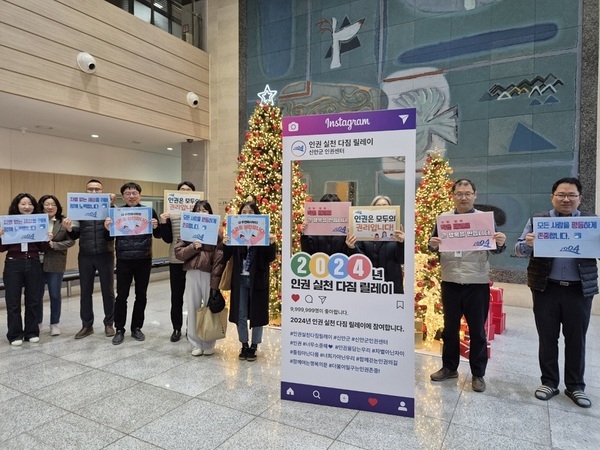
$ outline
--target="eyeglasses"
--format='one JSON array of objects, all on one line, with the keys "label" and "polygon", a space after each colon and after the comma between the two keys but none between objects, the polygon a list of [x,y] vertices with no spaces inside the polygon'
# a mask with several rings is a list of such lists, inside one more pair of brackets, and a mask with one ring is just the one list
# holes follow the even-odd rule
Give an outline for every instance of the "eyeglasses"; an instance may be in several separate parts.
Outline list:
[{"label": "eyeglasses", "polygon": [[566,194],[560,193],[558,194],[553,194],[553,197],[555,197],[560,200],[566,200],[564,199],[573,200],[579,198],[579,194]]},{"label": "eyeglasses", "polygon": [[128,192],[124,192],[123,195],[125,197],[137,197],[139,194],[139,192],[135,191],[132,191]]},{"label": "eyeglasses", "polygon": [[471,198],[474,194],[474,192],[457,192],[453,193],[453,196],[460,199],[461,198]]}]

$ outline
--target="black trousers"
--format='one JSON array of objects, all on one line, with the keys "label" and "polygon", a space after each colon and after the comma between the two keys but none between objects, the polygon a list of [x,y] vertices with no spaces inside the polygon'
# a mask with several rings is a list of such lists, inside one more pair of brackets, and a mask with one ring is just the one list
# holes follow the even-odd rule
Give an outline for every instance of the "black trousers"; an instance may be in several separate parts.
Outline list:
[{"label": "black trousers", "polygon": [[183,264],[176,264],[170,263],[169,266],[170,281],[171,297],[171,308],[170,312],[173,329],[180,331],[183,323],[183,299],[185,287],[186,275],[185,271],[183,269]]},{"label": "black trousers", "polygon": [[488,318],[490,295],[489,284],[461,284],[442,281],[441,290],[444,318],[444,329],[442,333],[443,345],[442,361],[444,367],[454,371],[458,368],[460,356],[460,322],[463,314],[469,327],[470,345],[469,361],[472,375],[484,377],[488,361],[487,350],[487,337],[485,331],[485,322]]},{"label": "black trousers", "polygon": [[[26,339],[39,336],[39,329],[37,313],[37,309],[42,273],[42,267],[39,259],[20,259],[6,258],[3,275],[6,290],[5,295],[8,331],[6,336],[9,342],[25,338]],[[21,296],[24,291],[24,302],[25,316],[23,321],[21,303]]]},{"label": "black trousers", "polygon": [[557,284],[549,283],[543,292],[532,290],[534,316],[539,339],[539,349],[538,353],[542,384],[555,388],[559,387],[560,377],[558,362],[559,356],[558,342],[561,324],[565,347],[564,352],[565,356],[564,379],[567,389],[571,391],[585,391],[585,385],[584,379],[586,335],[591,315],[592,297],[583,297],[580,285],[570,286],[561,286]]},{"label": "black trousers", "polygon": [[104,325],[113,325],[114,305],[115,301],[114,288],[114,254],[112,251],[93,255],[79,255],[78,260],[81,293],[80,294],[80,315],[83,327],[92,327],[94,323],[93,300],[94,283],[97,270],[102,294],[104,315],[103,321]]},{"label": "black trousers", "polygon": [[135,299],[131,322],[131,330],[143,327],[145,316],[145,309],[147,301],[147,290],[149,283],[152,261],[151,259],[135,259],[131,260],[117,259],[116,277],[117,279],[117,295],[115,300],[114,319],[115,328],[124,332],[127,315],[127,302],[132,282],[135,281]]}]

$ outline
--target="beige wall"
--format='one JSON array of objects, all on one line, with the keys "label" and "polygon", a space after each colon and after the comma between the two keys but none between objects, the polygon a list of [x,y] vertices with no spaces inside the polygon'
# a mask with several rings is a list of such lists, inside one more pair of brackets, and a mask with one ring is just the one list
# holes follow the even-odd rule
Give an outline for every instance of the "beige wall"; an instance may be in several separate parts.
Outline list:
[{"label": "beige wall", "polygon": [[239,17],[237,0],[209,1],[199,2],[207,29],[206,49],[210,56],[210,72],[209,83],[211,88],[210,103],[211,115],[210,119],[211,137],[210,142],[195,143],[189,146],[182,145],[182,178],[194,181],[199,189],[207,192],[207,198],[216,213],[224,214],[224,203],[233,198],[239,148],[239,133],[238,129],[239,115]]},{"label": "beige wall", "polygon": [[[209,59],[208,54],[121,10],[106,2],[98,0],[3,0],[1,4],[0,25],[0,91],[174,132],[197,139],[208,139],[210,135],[208,106],[209,92]],[[80,51],[87,51],[95,57],[98,69],[92,78],[77,68],[76,57]],[[188,91],[196,92],[200,98],[200,106],[196,109],[189,108],[185,98]]]}]

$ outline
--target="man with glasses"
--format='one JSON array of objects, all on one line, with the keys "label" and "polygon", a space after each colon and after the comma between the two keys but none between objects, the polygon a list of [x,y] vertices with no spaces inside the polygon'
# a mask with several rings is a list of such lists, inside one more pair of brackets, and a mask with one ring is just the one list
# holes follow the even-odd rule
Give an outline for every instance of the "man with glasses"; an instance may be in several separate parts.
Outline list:
[{"label": "man with glasses", "polygon": [[[152,262],[152,237],[161,238],[157,212],[152,209],[152,234],[136,234],[116,237],[116,247],[117,265],[116,271],[117,283],[117,295],[115,301],[115,310],[114,319],[116,331],[112,341],[115,346],[123,343],[127,313],[127,302],[132,282],[135,281],[135,299],[131,322],[131,333],[134,340],[145,341],[145,336],[141,330],[143,326],[145,317],[145,309],[147,301],[147,289],[149,284]],[[142,189],[138,183],[130,182],[123,185],[120,190],[125,203],[125,207],[142,207],[141,200]],[[108,231],[112,220],[109,216],[103,223]]]},{"label": "man with glasses", "polygon": [[[483,392],[487,388],[484,379],[488,359],[487,352],[487,338],[485,330],[485,322],[488,317],[490,293],[489,280],[489,253],[498,254],[504,251],[506,237],[503,233],[495,231],[493,235],[497,248],[493,250],[439,252],[441,270],[441,293],[444,317],[442,368],[429,376],[434,382],[458,377],[458,369],[460,354],[460,322],[463,314],[469,327],[470,343],[469,361],[472,375],[472,389],[477,392]],[[472,214],[481,212],[474,208],[477,193],[474,183],[467,179],[460,179],[453,184],[451,191],[455,207],[453,211],[442,213],[443,216],[459,214]],[[428,247],[434,251],[438,251],[441,241],[435,228]]]},{"label": "man with glasses", "polygon": [[[65,217],[63,224],[70,238],[74,240],[79,238],[78,266],[80,283],[80,315],[82,322],[82,328],[75,334],[75,339],[82,339],[94,333],[93,325],[94,321],[93,302],[94,281],[97,270],[103,299],[105,335],[110,338],[115,335],[113,324],[114,303],[115,299],[114,292],[114,240],[106,230],[102,221],[83,220],[75,221]],[[95,179],[90,179],[86,185],[86,192],[92,194],[103,193],[103,187],[101,182]],[[116,196],[110,193],[111,205],[113,204]]]},{"label": "man with glasses", "polygon": [[[586,386],[584,380],[586,335],[589,323],[593,296],[598,293],[597,272],[596,259],[584,258],[550,258],[536,257],[533,250],[535,235],[530,217],[515,247],[515,252],[517,256],[530,258],[527,270],[528,282],[533,298],[533,310],[539,341],[538,357],[541,373],[541,386],[537,388],[534,395],[538,399],[546,401],[560,393],[558,388],[560,379],[558,360],[559,355],[558,342],[561,326],[565,345],[564,355],[565,359],[564,376],[566,388],[564,392],[577,405],[584,408],[591,408],[591,401],[584,392]],[[580,181],[576,178],[563,178],[553,183],[551,196],[552,210],[534,214],[534,217],[576,217],[594,215],[579,210],[582,188]]]}]

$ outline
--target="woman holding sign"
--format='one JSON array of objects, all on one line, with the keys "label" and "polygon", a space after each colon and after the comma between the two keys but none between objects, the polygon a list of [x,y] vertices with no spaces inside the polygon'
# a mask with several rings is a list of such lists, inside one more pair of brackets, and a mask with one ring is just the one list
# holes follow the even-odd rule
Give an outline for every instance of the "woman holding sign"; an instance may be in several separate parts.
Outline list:
[{"label": "woman holding sign", "polygon": [[[276,256],[275,235],[269,235],[269,246],[254,246],[249,244],[242,246],[227,245],[231,241],[229,236],[224,237],[224,263],[233,258],[229,321],[237,325],[238,335],[242,346],[239,356],[239,360],[255,361],[257,357],[256,353],[258,344],[262,343],[263,326],[269,324],[269,291],[270,265]],[[243,215],[261,214],[255,202],[249,201],[241,205],[238,214]],[[251,344],[249,344],[248,320],[250,321],[251,335]]]},{"label": "woman holding sign", "polygon": [[[37,313],[37,306],[42,276],[42,268],[39,256],[40,252],[48,251],[51,247],[48,242],[32,242],[27,241],[13,244],[0,244],[0,252],[7,251],[3,275],[6,291],[5,295],[8,331],[6,336],[12,346],[21,346],[24,341],[39,342],[39,329]],[[27,193],[20,193],[12,201],[8,211],[8,215],[22,215],[31,214],[37,209],[37,201],[33,196]],[[21,313],[21,294],[24,288],[25,312],[25,322],[23,327],[23,319]],[[4,238],[5,230],[0,226],[0,238]]]},{"label": "woman holding sign", "polygon": [[61,295],[62,282],[67,262],[67,249],[73,246],[75,242],[68,236],[66,228],[63,225],[63,220],[62,207],[58,199],[53,195],[45,195],[40,198],[37,212],[48,214],[50,226],[53,236],[52,240],[49,243],[51,249],[44,252],[42,259],[42,281],[40,284],[40,295],[38,305],[38,318],[40,331],[42,329],[43,317],[43,298],[46,284],[47,284],[50,301],[50,336],[56,336],[61,334],[59,326],[62,300]]},{"label": "woman holding sign", "polygon": [[[204,244],[198,240],[191,242],[179,240],[174,249],[176,258],[184,262],[183,269],[186,273],[186,279],[184,297],[188,312],[187,317],[187,337],[192,347],[192,356],[208,356],[213,355],[216,341],[203,341],[197,336],[196,327],[196,310],[207,304],[212,290],[218,290],[219,283],[224,269],[222,237],[219,233],[217,245]],[[211,206],[206,200],[199,200],[195,204],[192,212],[207,214],[214,214]]]},{"label": "woman holding sign", "polygon": [[[394,293],[403,293],[403,282],[402,265],[404,262],[404,240],[405,236],[402,227],[391,232],[389,240],[360,241],[356,242],[356,247],[358,251],[368,257],[375,268],[384,268],[384,280],[388,282],[393,282],[394,289]],[[371,206],[391,206],[391,200],[388,196],[375,196],[370,205]],[[382,232],[382,240],[384,237]]]}]

